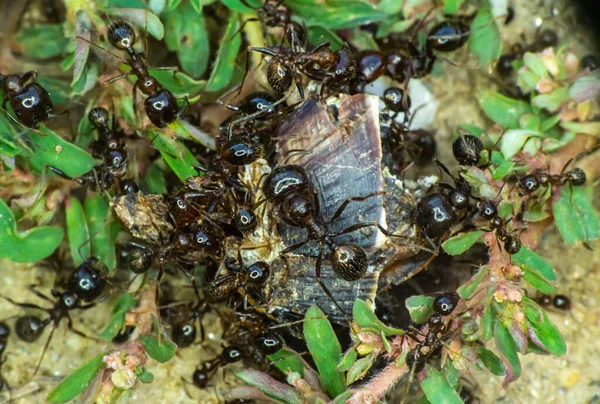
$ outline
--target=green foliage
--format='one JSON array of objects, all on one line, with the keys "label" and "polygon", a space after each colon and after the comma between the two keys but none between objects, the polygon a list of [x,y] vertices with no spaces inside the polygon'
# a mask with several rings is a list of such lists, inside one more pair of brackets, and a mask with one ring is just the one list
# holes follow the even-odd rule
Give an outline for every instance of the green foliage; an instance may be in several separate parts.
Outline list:
[{"label": "green foliage", "polygon": [[[369,22],[375,22],[380,21],[387,17],[387,13],[369,3],[358,0],[329,0],[325,3],[314,0],[289,0],[286,4],[297,14],[303,18],[308,26],[319,26],[333,30],[338,30],[357,26]],[[393,12],[393,8],[388,10]]]},{"label": "green foliage", "polygon": [[406,307],[408,310],[412,321],[418,324],[422,324],[426,322],[433,313],[433,306],[434,298],[430,296],[412,296],[405,300]]},{"label": "green foliage", "polygon": [[306,312],[304,324],[304,335],[308,349],[311,354],[326,388],[331,397],[335,397],[343,392],[346,388],[346,383],[342,373],[336,369],[342,355],[341,346],[331,325],[323,313],[317,306],[313,306]]},{"label": "green foliage", "polygon": [[523,306],[527,320],[528,334],[531,340],[537,346],[547,352],[557,356],[565,354],[567,348],[564,340],[558,329],[550,320],[542,308],[529,298],[523,297]]},{"label": "green foliage", "polygon": [[77,198],[71,197],[66,201],[66,223],[70,249],[74,264],[79,265],[91,256],[90,235],[83,207]]},{"label": "green foliage", "polygon": [[111,319],[99,336],[102,340],[112,340],[119,332],[123,328],[126,314],[137,305],[137,302],[131,293],[124,293],[120,295],[118,300],[113,309]]},{"label": "green foliage", "polygon": [[301,377],[304,377],[304,363],[300,357],[297,353],[286,349],[282,349],[274,354],[268,355],[269,360],[273,362],[275,367],[285,374],[289,371],[297,372]]},{"label": "green foliage", "polygon": [[153,359],[161,363],[165,363],[171,359],[175,353],[177,345],[163,336],[159,340],[158,336],[150,335],[140,335],[139,340],[147,354]]},{"label": "green foliage", "polygon": [[297,404],[301,404],[304,402],[299,392],[293,388],[275,380],[270,376],[262,372],[249,368],[236,373],[236,377],[237,377],[246,383],[259,389],[263,393],[269,397],[284,403]]},{"label": "green foliage", "polygon": [[108,353],[102,353],[85,363],[59,383],[49,395],[47,399],[51,403],[63,403],[71,400],[81,393],[92,381],[101,370],[106,366],[103,360],[104,356]]},{"label": "green foliage", "polygon": [[5,202],[0,199],[0,258],[6,258],[19,263],[39,261],[51,255],[60,244],[64,236],[64,232],[62,228],[53,226],[43,226],[31,229],[24,232],[18,232],[13,212]]},{"label": "green foliage", "polygon": [[110,273],[115,270],[117,265],[116,250],[116,243],[110,233],[108,224],[110,216],[110,209],[109,204],[102,195],[87,196],[84,204],[87,226],[89,230],[92,255],[100,260],[108,269]]},{"label": "green foliage", "polygon": [[449,383],[442,373],[437,370],[430,365],[426,365],[426,376],[420,381],[420,385],[429,402],[434,403],[459,404],[463,402],[454,388]]},{"label": "green foliage", "polygon": [[168,165],[178,177],[183,182],[189,177],[197,174],[192,165],[194,164],[198,164],[198,162],[193,155],[183,143],[176,141],[157,131],[151,130],[150,135],[154,140],[154,145],[161,153],[161,154]]},{"label": "green foliage", "polygon": [[459,255],[469,250],[481,237],[485,233],[482,231],[470,231],[472,232],[461,233],[451,237],[442,243],[442,248],[450,255]]},{"label": "green foliage", "polygon": [[501,359],[505,367],[505,374],[504,385],[516,380],[519,378],[521,371],[521,364],[517,353],[518,349],[516,344],[507,328],[499,321],[495,321],[494,326],[494,337],[495,343],[501,355]]},{"label": "green foliage", "polygon": [[504,128],[513,129],[517,129],[519,126],[519,121],[522,115],[529,113],[531,113],[531,107],[526,102],[512,99],[490,90],[483,90],[479,97],[479,104],[483,111],[490,119]]},{"label": "green foliage", "polygon": [[357,299],[354,304],[353,309],[353,321],[362,329],[378,333],[381,331],[387,336],[396,335],[401,335],[405,332],[402,330],[387,326],[377,318],[372,309],[367,303],[359,299]]},{"label": "green foliage", "polygon": [[236,58],[241,45],[241,36],[235,34],[239,27],[239,16],[233,12],[229,19],[225,33],[222,40],[215,64],[206,86],[206,92],[217,92],[223,90],[231,82],[236,64]]},{"label": "green foliage", "polygon": [[501,52],[501,40],[500,33],[494,19],[490,4],[486,2],[478,11],[470,27],[471,34],[469,40],[469,46],[471,53],[477,56],[479,66],[486,65],[498,59]]},{"label": "green foliage", "polygon": [[63,54],[67,45],[68,41],[64,34],[62,25],[56,24],[43,24],[21,30],[14,38],[20,51],[25,55],[32,58],[41,59],[50,59],[59,56]]},{"label": "green foliage", "polygon": [[560,197],[552,202],[552,209],[556,225],[565,243],[572,245],[600,238],[600,219],[592,204],[592,199],[593,187],[590,186],[585,188],[565,186],[560,189]]}]

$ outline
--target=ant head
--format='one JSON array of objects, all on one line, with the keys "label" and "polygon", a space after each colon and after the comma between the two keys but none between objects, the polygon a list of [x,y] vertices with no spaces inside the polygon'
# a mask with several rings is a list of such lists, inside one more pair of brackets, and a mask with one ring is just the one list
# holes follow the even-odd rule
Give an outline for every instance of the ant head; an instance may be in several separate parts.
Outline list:
[{"label": "ant head", "polygon": [[362,80],[359,81],[365,83],[371,83],[384,74],[386,69],[386,57],[381,52],[374,50],[366,50],[359,53],[357,62],[358,68],[358,75]]},{"label": "ant head", "polygon": [[403,102],[404,94],[404,90],[397,87],[388,87],[384,92],[383,96],[383,100],[385,104],[388,109],[394,112],[404,112],[411,107],[411,101],[409,96],[407,96],[407,108],[404,107]]},{"label": "ant head", "polygon": [[106,108],[98,107],[91,110],[88,114],[88,118],[92,125],[97,128],[102,127],[108,125],[109,118],[109,114]]},{"label": "ant head", "polygon": [[276,334],[270,334],[264,333],[256,337],[255,341],[258,348],[263,354],[268,355],[273,354],[279,351],[283,346],[283,342]]},{"label": "ant head", "polygon": [[509,235],[505,241],[504,244],[504,248],[507,253],[512,255],[518,253],[521,249],[522,245],[520,240],[518,237],[514,237]]},{"label": "ant head", "polygon": [[196,328],[193,323],[182,323],[174,326],[172,330],[172,340],[179,348],[183,348],[188,347],[195,341],[196,337]]},{"label": "ant head", "polygon": [[537,175],[531,174],[519,179],[517,183],[518,190],[521,195],[528,195],[534,192],[539,188],[541,184],[539,180]]},{"label": "ant head", "polygon": [[354,281],[362,278],[367,271],[368,267],[367,255],[363,248],[355,244],[349,243],[341,244],[334,248],[331,255],[331,260],[332,268],[338,276],[347,281]]},{"label": "ant head", "polygon": [[126,50],[132,48],[135,42],[135,33],[131,25],[123,21],[120,21],[115,23],[109,27],[108,36],[109,42],[116,48],[120,50]]},{"label": "ant head", "polygon": [[236,347],[225,347],[222,352],[221,356],[225,362],[226,363],[233,363],[239,361],[242,357],[242,353],[240,349]]},{"label": "ant head", "polygon": [[433,308],[436,313],[443,315],[448,315],[452,313],[456,307],[457,304],[460,299],[459,295],[453,292],[448,292],[436,297],[433,304]]},{"label": "ant head", "polygon": [[224,234],[218,229],[216,227],[204,225],[200,225],[195,231],[194,238],[194,246],[202,250],[211,256],[219,259],[223,257],[225,240]]},{"label": "ant head", "polygon": [[200,389],[204,389],[207,387],[209,380],[209,376],[204,370],[200,369],[196,369],[193,374],[192,377],[192,382],[196,387]]},{"label": "ant head", "polygon": [[22,90],[23,87],[21,77],[17,75],[7,75],[3,77],[3,81],[2,83],[3,87],[3,91],[8,95],[17,93]]},{"label": "ant head", "polygon": [[253,210],[244,208],[239,208],[235,214],[234,219],[236,227],[241,233],[246,235],[252,233],[256,229],[258,222],[257,218]]},{"label": "ant head", "polygon": [[549,29],[545,29],[540,32],[536,39],[536,44],[539,48],[539,50],[543,50],[543,49],[551,47],[555,47],[558,43],[558,37],[555,31]]},{"label": "ant head", "polygon": [[227,163],[238,166],[243,166],[251,163],[262,157],[263,153],[263,148],[260,142],[244,137],[232,139],[225,143],[221,149],[220,154]]},{"label": "ant head", "polygon": [[479,204],[479,210],[480,214],[484,219],[489,220],[493,219],[498,213],[498,211],[495,203],[491,201],[486,199]]},{"label": "ant head", "polygon": [[466,43],[469,38],[470,31],[468,26],[460,22],[443,21],[432,28],[429,32],[427,40],[427,46],[431,49],[443,52],[448,52],[456,50]]},{"label": "ant head", "polygon": [[45,327],[44,322],[37,317],[33,316],[22,316],[17,319],[15,323],[15,331],[18,338],[25,342],[31,343],[37,340],[41,335]]},{"label": "ant head", "polygon": [[469,207],[469,195],[462,190],[457,189],[450,193],[450,203],[457,209],[465,209],[468,205]]},{"label": "ant head", "polygon": [[286,165],[275,168],[265,179],[262,189],[267,199],[275,201],[280,201],[293,194],[299,194],[301,193],[310,187],[309,179],[304,168],[298,165]]},{"label": "ant head", "polygon": [[567,174],[570,181],[573,186],[583,186],[586,182],[586,176],[585,172],[581,169],[580,168],[576,168]]},{"label": "ant head", "polygon": [[265,92],[256,92],[249,95],[241,102],[239,106],[242,111],[247,114],[253,114],[260,111],[264,109],[269,109],[277,100],[269,94]]},{"label": "ant head", "polygon": [[78,266],[68,279],[68,291],[85,301],[92,301],[99,297],[103,291],[106,284],[104,274],[107,273],[107,268],[96,259],[97,258],[92,257]]},{"label": "ant head", "polygon": [[140,191],[139,187],[135,181],[131,179],[127,179],[120,182],[120,191],[121,195],[137,193]]},{"label": "ant head", "polygon": [[268,280],[270,273],[270,269],[267,263],[261,262],[256,262],[250,266],[245,269],[245,281],[250,285],[263,285]]},{"label": "ant head", "polygon": [[79,300],[78,296],[75,293],[71,292],[65,292],[60,294],[59,300],[62,307],[68,310],[76,308],[78,306]]}]

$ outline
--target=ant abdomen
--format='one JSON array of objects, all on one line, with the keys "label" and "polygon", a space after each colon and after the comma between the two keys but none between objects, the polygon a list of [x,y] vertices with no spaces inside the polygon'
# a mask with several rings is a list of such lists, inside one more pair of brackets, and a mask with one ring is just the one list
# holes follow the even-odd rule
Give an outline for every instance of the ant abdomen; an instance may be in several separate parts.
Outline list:
[{"label": "ant abdomen", "polygon": [[133,47],[133,45],[135,42],[135,33],[132,26],[122,20],[113,24],[109,27],[108,36],[109,41],[111,45],[120,50],[127,50]]},{"label": "ant abdomen", "polygon": [[576,168],[566,174],[569,182],[574,186],[583,186],[586,182],[586,176],[585,172],[581,169],[580,168]]},{"label": "ant abdomen", "polygon": [[258,139],[250,138],[252,139],[244,138],[238,138],[230,140],[223,145],[221,149],[221,155],[227,163],[238,166],[242,166],[253,163],[253,162],[264,156],[264,147]]},{"label": "ant abdomen", "polygon": [[187,323],[179,324],[174,326],[172,330],[172,339],[175,344],[180,348],[189,347],[195,341],[197,332],[196,333],[196,328],[193,324]]},{"label": "ant abdomen", "polygon": [[47,324],[39,318],[35,316],[27,315],[18,318],[15,323],[15,331],[18,338],[25,342],[31,343],[36,341],[40,337],[44,330]]},{"label": "ant abdomen", "polygon": [[427,42],[427,46],[432,49],[443,52],[450,52],[458,49],[466,43],[469,38],[470,31],[468,26],[460,22],[443,21],[432,28],[429,32]]},{"label": "ant abdomen", "polygon": [[363,248],[355,244],[340,244],[331,252],[331,260],[332,268],[339,277],[347,281],[355,281],[362,278],[367,271],[368,267],[367,255]]},{"label": "ant abdomen", "polygon": [[276,91],[282,94],[286,92],[290,88],[293,83],[293,78],[292,73],[289,68],[282,63],[276,60],[274,60],[268,64],[267,69],[267,80],[269,84]]},{"label": "ant abdomen", "polygon": [[468,134],[464,134],[453,142],[452,149],[453,147],[453,155],[459,164],[467,166],[475,166],[481,157],[481,153],[484,149],[483,143],[478,137]]},{"label": "ant abdomen", "polygon": [[504,243],[504,248],[507,253],[512,255],[517,253],[521,250],[522,244],[519,238],[511,236],[507,236],[507,238]]},{"label": "ant abdomen", "polygon": [[179,109],[175,96],[169,91],[164,89],[148,96],[144,102],[145,109],[148,117],[154,125],[160,128],[164,128],[170,123],[176,120],[179,114]]}]

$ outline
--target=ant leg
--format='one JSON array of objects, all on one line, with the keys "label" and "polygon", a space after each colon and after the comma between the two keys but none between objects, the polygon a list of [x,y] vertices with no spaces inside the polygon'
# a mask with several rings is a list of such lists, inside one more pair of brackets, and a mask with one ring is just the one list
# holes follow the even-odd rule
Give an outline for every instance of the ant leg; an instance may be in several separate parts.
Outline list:
[{"label": "ant leg", "polygon": [[80,40],[84,41],[93,46],[110,55],[116,59],[121,61],[126,64],[127,64],[131,63],[127,60],[107,50],[101,46],[96,44],[85,38],[80,36],[76,36],[76,40]]},{"label": "ant leg", "polygon": [[349,324],[351,324],[350,320],[345,312],[335,299],[334,297],[325,284],[321,281],[321,270],[323,254],[323,248],[321,247],[316,263],[315,268],[315,275],[317,283],[319,284],[324,292],[332,301],[335,305],[345,317]]},{"label": "ant leg", "polygon": [[137,80],[133,87],[132,92],[132,100],[134,113],[134,117],[136,118],[137,121],[137,92],[138,84],[139,80]]},{"label": "ant leg", "polygon": [[36,375],[40,367],[43,360],[45,354],[48,348],[54,332],[56,328],[56,324],[53,324],[49,335],[45,343],[43,348],[42,353],[38,361],[33,373],[30,378],[31,379]]},{"label": "ant leg", "polygon": [[32,293],[41,298],[53,304],[55,304],[55,303],[52,299],[40,292],[36,289],[36,285],[31,284],[30,286],[29,284],[29,289]]},{"label": "ant leg", "polygon": [[184,96],[184,102],[181,107],[176,116],[178,117],[182,115],[185,110],[190,108],[190,105],[189,100],[187,96]]},{"label": "ant leg", "polygon": [[[230,41],[234,39],[243,29],[248,22],[257,22],[261,20],[258,18],[252,17],[254,18],[251,18],[245,19],[242,25],[231,37],[226,39],[226,41]],[[242,3],[246,3],[245,0],[241,0]],[[249,7],[247,4],[246,5]]]},{"label": "ant leg", "polygon": [[95,341],[98,341],[98,339],[94,337],[89,336],[82,332],[74,328],[73,323],[73,322],[70,316],[67,316],[67,326],[69,330],[70,331],[83,338]]},{"label": "ant leg", "polygon": [[25,73],[21,76],[21,80],[23,80],[23,84],[31,79],[33,79],[34,82],[37,81],[37,71],[33,70]]},{"label": "ant leg", "polygon": [[292,245],[283,250],[280,254],[281,255],[283,255],[291,252],[300,248],[309,242],[309,240],[305,240],[305,241],[300,242]]},{"label": "ant leg", "polygon": [[344,211],[351,202],[360,202],[375,196],[382,195],[386,194],[385,193],[384,191],[379,191],[360,197],[350,197],[348,198],[341,204],[332,217],[329,221],[329,223],[330,223],[339,218]]},{"label": "ant leg", "polygon": [[15,301],[10,298],[4,296],[0,296],[2,298],[14,305],[17,306],[25,308],[29,308],[36,309],[44,311],[47,311],[47,309],[37,305],[30,303],[20,303]]},{"label": "ant leg", "polygon": [[129,73],[125,73],[120,75],[119,75],[109,79],[101,83],[103,86],[117,81],[122,79],[126,77]]},{"label": "ant leg", "polygon": [[[391,233],[380,224],[377,222],[362,222],[351,226],[339,232],[332,234],[331,237],[335,237],[344,234],[350,233],[359,229],[372,226],[376,226],[382,233],[388,237],[400,238],[412,241],[412,238],[405,236]],[[437,248],[431,250],[422,246],[414,245],[420,250],[425,251],[430,253],[437,254]],[[434,245],[428,237],[428,240],[432,246]]]}]

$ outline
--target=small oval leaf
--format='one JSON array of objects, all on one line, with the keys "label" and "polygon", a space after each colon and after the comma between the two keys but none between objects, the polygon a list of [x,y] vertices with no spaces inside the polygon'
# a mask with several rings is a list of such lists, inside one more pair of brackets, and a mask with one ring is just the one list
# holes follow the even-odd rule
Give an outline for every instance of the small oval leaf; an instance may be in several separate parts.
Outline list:
[{"label": "small oval leaf", "polygon": [[519,378],[521,371],[521,366],[518,354],[518,348],[507,328],[498,320],[494,323],[494,336],[496,345],[501,354],[501,358],[505,366],[505,378],[503,384],[505,386]]},{"label": "small oval leaf", "polygon": [[433,307],[434,298],[430,296],[412,296],[405,300],[405,305],[409,312],[412,321],[418,324],[422,324],[426,322],[433,313]]},{"label": "small oval leaf", "polygon": [[166,338],[162,336],[160,343],[156,337],[151,335],[140,335],[139,339],[147,354],[152,358],[160,363],[164,363],[168,361],[172,358],[176,351],[177,345]]},{"label": "small oval leaf", "polygon": [[73,261],[77,266],[87,260],[91,255],[90,235],[83,207],[77,198],[70,197],[66,204],[66,224],[70,250]]},{"label": "small oval leaf", "polygon": [[494,91],[488,90],[483,90],[479,97],[479,103],[485,114],[492,120],[504,128],[515,129],[519,129],[519,121],[522,115],[532,113],[531,107],[526,102],[510,98],[502,95]]},{"label": "small oval leaf", "polygon": [[451,255],[459,255],[469,250],[481,237],[484,232],[482,231],[478,230],[464,233],[460,233],[448,239],[442,243],[442,247],[447,254]]},{"label": "small oval leaf", "polygon": [[386,336],[395,335],[401,335],[405,332],[402,330],[387,326],[377,318],[371,307],[363,300],[357,299],[353,306],[353,321],[360,327],[366,329],[371,329],[377,332],[382,331]]},{"label": "small oval leaf", "polygon": [[61,381],[48,396],[48,401],[52,403],[63,403],[71,400],[83,391],[92,381],[95,378],[99,371],[105,367],[103,359],[107,353],[102,353],[87,362]]},{"label": "small oval leaf", "polygon": [[448,381],[443,374],[430,365],[426,365],[426,373],[424,378],[420,381],[420,385],[428,400],[431,403],[458,404],[462,404],[463,402],[456,390],[451,387]]},{"label": "small oval leaf", "polygon": [[233,12],[230,18],[218,52],[216,60],[206,87],[206,92],[215,92],[223,90],[230,82],[233,76],[234,70],[236,63],[236,58],[241,45],[241,35],[234,35],[239,27],[239,15]]}]

